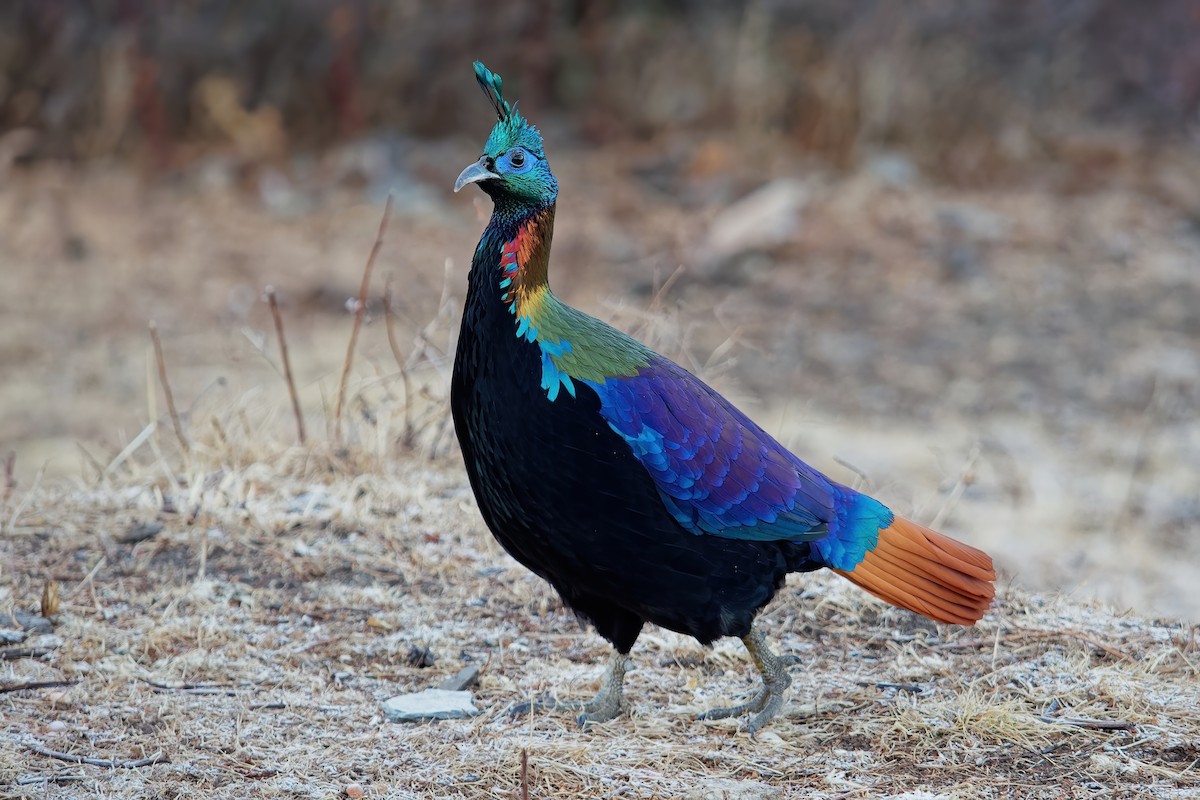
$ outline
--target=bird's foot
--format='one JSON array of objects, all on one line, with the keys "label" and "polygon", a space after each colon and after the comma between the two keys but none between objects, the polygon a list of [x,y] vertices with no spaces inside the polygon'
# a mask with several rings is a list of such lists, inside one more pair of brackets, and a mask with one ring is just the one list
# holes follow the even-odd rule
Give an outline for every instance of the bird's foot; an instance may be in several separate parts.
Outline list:
[{"label": "bird's foot", "polygon": [[627,708],[622,694],[619,688],[616,693],[609,692],[605,686],[592,700],[582,704],[577,720],[580,727],[585,728],[592,724],[608,722],[616,718]]},{"label": "bird's foot", "polygon": [[710,709],[699,714],[697,718],[702,721],[717,720],[740,716],[761,711],[767,704],[770,695],[764,684],[751,700],[737,705]]},{"label": "bird's foot", "polygon": [[620,715],[627,707],[623,695],[623,680],[628,664],[628,656],[617,654],[611,663],[601,683],[600,689],[592,699],[584,702],[576,701],[567,701],[546,697],[513,706],[509,709],[509,714],[516,716],[524,716],[536,711],[553,710],[578,712],[577,721],[582,728],[592,724],[610,721]]},{"label": "bird's foot", "polygon": [[793,656],[777,656],[768,649],[762,636],[755,628],[743,640],[762,676],[762,686],[753,698],[747,702],[733,706],[710,709],[697,717],[701,720],[716,720],[753,714],[746,728],[752,737],[778,714],[785,702],[787,689],[791,686],[791,679],[785,667],[798,663],[800,658]]},{"label": "bird's foot", "polygon": [[717,720],[753,714],[747,726],[747,730],[752,736],[778,714],[786,699],[786,691],[790,686],[792,678],[785,672],[781,672],[770,681],[766,681],[753,698],[747,702],[732,706],[711,709],[698,715],[699,720]]}]

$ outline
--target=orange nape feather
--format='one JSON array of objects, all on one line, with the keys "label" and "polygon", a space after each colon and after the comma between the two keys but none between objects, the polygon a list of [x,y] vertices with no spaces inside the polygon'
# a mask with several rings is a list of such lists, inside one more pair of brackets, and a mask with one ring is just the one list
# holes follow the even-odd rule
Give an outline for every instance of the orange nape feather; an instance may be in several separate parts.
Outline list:
[{"label": "orange nape feather", "polygon": [[939,622],[972,625],[981,618],[990,606],[995,593],[995,573],[991,558],[984,552],[911,521],[896,516],[892,525],[879,531],[879,544],[850,572],[834,570],[856,585],[892,605],[918,613]]}]

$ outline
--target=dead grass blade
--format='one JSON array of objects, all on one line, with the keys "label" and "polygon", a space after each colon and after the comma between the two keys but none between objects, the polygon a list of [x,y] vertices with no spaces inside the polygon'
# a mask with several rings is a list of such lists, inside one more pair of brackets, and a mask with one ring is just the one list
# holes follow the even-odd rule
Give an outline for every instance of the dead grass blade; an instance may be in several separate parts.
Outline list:
[{"label": "dead grass blade", "polygon": [[279,308],[274,287],[268,285],[265,290],[277,335],[279,343],[282,364],[292,406],[293,414],[296,422],[298,441],[303,446],[306,442],[306,434],[304,420],[294,379],[289,356],[288,347],[281,314]]},{"label": "dead grass blade", "polygon": [[114,769],[132,769],[147,766],[166,761],[165,754],[159,751],[150,756],[138,759],[120,761],[90,757],[53,750],[32,743],[28,745],[30,751],[36,754],[68,762]]},{"label": "dead grass blade", "polygon": [[163,390],[175,434],[181,449],[186,454],[190,454],[190,445],[184,433],[169,382],[163,350],[156,322],[152,320],[148,326],[153,345],[160,383]]},{"label": "dead grass blade", "polygon": [[394,197],[389,193],[374,243],[365,264],[356,305],[354,320],[341,375],[335,408],[334,437],[337,443],[342,444],[342,422],[348,379],[352,366],[355,349],[365,310],[371,275],[376,258],[382,246],[391,214]]}]

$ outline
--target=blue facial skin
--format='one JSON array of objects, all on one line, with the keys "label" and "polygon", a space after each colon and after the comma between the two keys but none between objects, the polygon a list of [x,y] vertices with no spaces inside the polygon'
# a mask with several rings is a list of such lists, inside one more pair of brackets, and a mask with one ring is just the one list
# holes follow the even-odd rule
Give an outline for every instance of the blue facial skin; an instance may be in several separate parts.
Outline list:
[{"label": "blue facial skin", "polygon": [[481,188],[499,202],[514,203],[533,208],[543,208],[556,202],[558,186],[546,159],[521,145],[514,145],[495,155],[485,154],[490,162],[489,166],[499,178],[481,183]]},{"label": "blue facial skin", "polygon": [[496,165],[497,171],[502,175],[521,175],[527,173],[534,168],[536,157],[523,147],[519,146],[510,149],[497,160]]}]

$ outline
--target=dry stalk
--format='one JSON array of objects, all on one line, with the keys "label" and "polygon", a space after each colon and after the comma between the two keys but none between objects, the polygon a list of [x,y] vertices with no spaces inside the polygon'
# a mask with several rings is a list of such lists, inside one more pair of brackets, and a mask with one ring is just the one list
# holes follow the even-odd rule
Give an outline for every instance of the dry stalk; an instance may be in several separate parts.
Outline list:
[{"label": "dry stalk", "polygon": [[37,754],[68,762],[115,769],[128,769],[151,765],[165,760],[165,754],[161,751],[142,759],[118,761],[109,759],[101,759],[77,755],[48,749],[35,744],[30,744],[28,749]]},{"label": "dry stalk", "polygon": [[76,446],[84,460],[96,473],[96,481],[99,482],[103,480],[105,476],[105,468],[80,442],[76,441]]},{"label": "dry stalk", "polygon": [[158,691],[165,692],[176,692],[184,694],[197,695],[237,696],[240,692],[235,688],[210,684],[186,683],[175,686],[142,678],[140,680]]},{"label": "dry stalk", "polygon": [[20,786],[41,784],[60,783],[90,780],[90,776],[84,775],[72,775],[52,774],[50,775],[43,775],[25,776],[20,778],[16,781],[16,785]]},{"label": "dry stalk", "polygon": [[406,447],[411,446],[414,436],[411,409],[412,403],[411,380],[407,363],[402,357],[395,333],[395,315],[392,300],[392,285],[389,277],[384,296],[385,328],[390,349],[396,362],[399,367],[404,389],[404,426],[403,441]]},{"label": "dry stalk", "polygon": [[335,407],[335,442],[342,443],[342,416],[345,400],[347,383],[352,366],[354,353],[365,310],[372,269],[383,242],[391,212],[393,201],[393,196],[389,193],[373,246],[365,264],[355,311],[355,317],[339,384],[337,400]]},{"label": "dry stalk", "polygon": [[158,372],[168,408],[169,413],[175,433],[182,451],[186,454],[190,453],[190,448],[183,431],[180,419],[175,404],[168,378],[165,360],[156,322],[151,320],[148,327],[154,348]]},{"label": "dry stalk", "polygon": [[852,463],[835,455],[832,460],[849,470],[855,474],[861,482],[856,486],[852,488],[859,490],[869,490],[874,488],[874,483],[868,474],[863,470]]},{"label": "dry stalk", "polygon": [[57,688],[75,685],[76,681],[62,680],[55,680],[53,681],[40,681],[28,682],[11,685],[0,686],[0,694],[47,688]]},{"label": "dry stalk", "polygon": [[35,659],[40,658],[54,651],[54,648],[46,647],[17,647],[11,648],[0,649],[0,662],[5,661],[29,658]]},{"label": "dry stalk", "polygon": [[977,441],[971,448],[954,486],[929,524],[931,528],[940,529],[948,516],[957,505],[966,489],[974,480],[974,467],[981,454],[981,446]]},{"label": "dry stalk", "polygon": [[278,304],[275,290],[273,286],[267,286],[265,290],[273,319],[279,342],[282,364],[297,427],[299,445],[304,445],[306,441],[306,433],[302,413],[290,363],[286,338],[282,319]]},{"label": "dry stalk", "polygon": [[17,485],[17,482],[14,476],[16,452],[11,450],[4,459],[4,490],[2,498],[2,502],[6,505]]},{"label": "dry stalk", "polygon": [[1054,699],[1050,705],[1039,717],[1041,721],[1051,724],[1060,724],[1083,728],[1087,728],[1099,730],[1136,730],[1136,724],[1121,720],[1096,719],[1070,716],[1063,713],[1066,709],[1058,699]]}]

